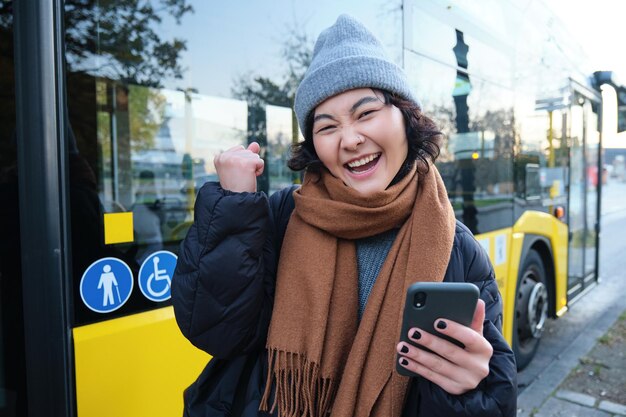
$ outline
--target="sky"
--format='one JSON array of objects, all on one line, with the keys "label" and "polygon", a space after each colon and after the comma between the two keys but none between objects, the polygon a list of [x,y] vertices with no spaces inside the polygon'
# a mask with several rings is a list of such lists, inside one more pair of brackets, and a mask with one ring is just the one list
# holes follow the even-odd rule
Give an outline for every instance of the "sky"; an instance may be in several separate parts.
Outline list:
[{"label": "sky", "polygon": [[566,0],[543,0],[546,5],[555,12],[569,33],[581,46],[588,56],[595,70],[611,70],[616,73],[621,84],[626,84],[626,53],[624,49],[623,19],[626,14],[626,1],[620,0],[598,0],[588,1]]},{"label": "sky", "polygon": [[[179,25],[165,15],[160,28],[164,38],[177,36],[187,41],[187,50],[182,54],[181,65],[186,69],[184,82],[199,89],[200,93],[229,97],[234,80],[253,73],[281,81],[286,71],[284,58],[280,55],[283,45],[294,29],[311,37],[311,43],[319,32],[333,23],[340,11],[358,16],[364,24],[377,29],[376,33],[389,49],[395,45],[388,44],[390,39],[397,40],[401,38],[400,11],[401,0],[317,0],[313,1],[291,0],[237,0],[222,2],[216,7],[215,2],[200,0],[190,0],[195,12],[183,17],[183,24]],[[401,45],[396,43],[395,55],[401,56]],[[172,81],[164,86],[181,85],[179,81]]]},{"label": "sky", "polygon": [[[305,2],[298,0],[275,0],[251,1],[237,0],[232,2],[226,2],[217,7],[211,2],[193,1],[195,13],[185,16],[183,25],[173,24],[166,19],[162,28],[166,36],[180,36],[188,40],[188,50],[182,55],[182,66],[186,68],[185,83],[199,88],[200,93],[230,97],[234,79],[252,72],[275,79],[285,72],[284,60],[281,56],[281,46],[290,34],[290,24],[313,36],[334,21],[339,10],[355,15],[371,28],[375,28],[392,55],[400,56],[398,46],[388,40],[399,38],[400,6],[403,0],[342,0],[339,4],[334,0],[317,0],[313,2]],[[540,3],[553,10],[571,37],[585,50],[591,62],[584,72],[599,70],[611,70],[617,73],[620,84],[626,84],[626,54],[621,51],[618,32],[626,11],[626,0],[512,0],[511,4],[516,4],[523,9],[524,5]],[[422,4],[429,2],[470,7],[475,0],[418,0]],[[500,0],[477,0],[485,6]],[[165,86],[181,85],[181,81],[174,81]]]}]

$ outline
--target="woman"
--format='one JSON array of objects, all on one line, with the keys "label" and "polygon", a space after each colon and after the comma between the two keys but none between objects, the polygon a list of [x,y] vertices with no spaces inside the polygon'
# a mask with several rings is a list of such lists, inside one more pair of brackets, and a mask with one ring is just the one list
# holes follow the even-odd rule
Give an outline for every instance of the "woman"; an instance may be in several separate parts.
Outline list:
[{"label": "woman", "polygon": [[[501,304],[490,261],[467,229],[456,221],[435,163],[440,135],[421,111],[401,69],[388,60],[379,41],[357,20],[345,15],[318,37],[311,65],[297,91],[295,109],[305,140],[293,149],[290,168],[305,170],[304,184],[267,197],[256,191],[256,177],[264,171],[258,143],[232,148],[214,159],[221,183],[206,184],[199,192],[194,225],[183,243],[172,285],[173,304],[180,329],[194,344],[215,357],[185,394],[186,416],[242,415],[247,416],[513,416],[516,411],[516,370],[512,352],[500,334]],[[477,284],[482,295],[470,328],[447,320],[438,320],[438,331],[464,343],[464,349],[414,327],[408,334],[413,342],[431,349],[432,353],[398,341],[406,288],[415,281],[465,281]],[[396,361],[417,375],[409,379],[395,372]]]}]

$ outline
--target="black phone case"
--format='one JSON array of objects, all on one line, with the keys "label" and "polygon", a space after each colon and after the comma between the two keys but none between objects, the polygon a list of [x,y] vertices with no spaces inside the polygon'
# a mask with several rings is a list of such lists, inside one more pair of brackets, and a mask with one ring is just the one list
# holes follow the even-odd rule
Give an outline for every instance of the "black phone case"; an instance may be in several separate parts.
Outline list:
[{"label": "black phone case", "polygon": [[[408,335],[409,329],[416,327],[445,339],[459,346],[464,347],[460,342],[436,331],[434,327],[434,321],[439,318],[443,318],[457,322],[466,326],[470,326],[472,321],[479,295],[478,287],[470,283],[429,283],[419,282],[413,284],[407,289],[400,340],[422,349],[428,350],[409,339]],[[417,376],[399,364],[400,355],[397,355],[396,366],[398,373],[405,376]],[[414,303],[416,294],[421,292],[426,294],[426,300],[424,306],[417,308]]]}]

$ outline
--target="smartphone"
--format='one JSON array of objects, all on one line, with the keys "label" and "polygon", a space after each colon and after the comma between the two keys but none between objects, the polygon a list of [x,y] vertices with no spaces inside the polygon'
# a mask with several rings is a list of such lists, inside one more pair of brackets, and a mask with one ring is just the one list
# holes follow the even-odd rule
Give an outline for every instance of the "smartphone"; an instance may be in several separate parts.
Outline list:
[{"label": "smartphone", "polygon": [[[477,286],[471,283],[445,283],[419,282],[411,285],[407,290],[400,341],[427,350],[429,349],[415,343],[408,338],[408,333],[411,328],[416,327],[445,339],[459,346],[464,347],[462,343],[455,339],[451,338],[436,331],[434,325],[434,321],[439,318],[443,318],[454,321],[466,326],[471,325],[479,296],[479,290]],[[414,376],[416,375],[399,364],[400,355],[397,355],[396,366],[398,373],[407,376]]]}]

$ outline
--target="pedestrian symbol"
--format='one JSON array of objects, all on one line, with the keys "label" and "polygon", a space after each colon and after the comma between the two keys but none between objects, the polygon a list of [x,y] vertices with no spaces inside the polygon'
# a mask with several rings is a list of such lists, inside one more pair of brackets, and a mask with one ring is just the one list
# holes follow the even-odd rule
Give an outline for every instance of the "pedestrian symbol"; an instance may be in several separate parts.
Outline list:
[{"label": "pedestrian symbol", "polygon": [[140,269],[138,282],[141,291],[146,298],[158,302],[168,300],[171,296],[171,281],[176,265],[177,259],[176,255],[168,251],[157,251],[146,258]]},{"label": "pedestrian symbol", "polygon": [[133,277],[132,272],[127,264],[116,258],[109,257],[103,258],[91,264],[85,271],[80,282],[80,291],[81,297],[85,305],[93,311],[100,313],[106,313],[114,311],[121,307],[129,299],[133,286]]}]

